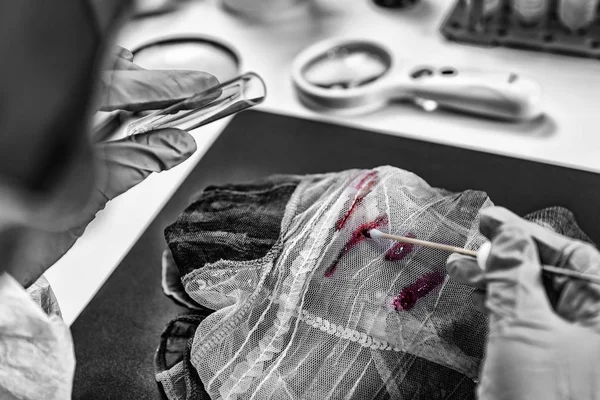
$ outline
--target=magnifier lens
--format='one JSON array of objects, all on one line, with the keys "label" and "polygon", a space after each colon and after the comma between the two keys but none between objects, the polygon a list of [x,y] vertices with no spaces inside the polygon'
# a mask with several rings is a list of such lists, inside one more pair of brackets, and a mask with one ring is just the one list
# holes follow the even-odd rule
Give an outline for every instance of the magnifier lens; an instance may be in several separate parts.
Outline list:
[{"label": "magnifier lens", "polygon": [[143,48],[135,52],[134,58],[134,62],[144,69],[198,70],[212,74],[221,82],[229,80],[239,75],[239,61],[233,52],[215,43],[209,41],[191,40],[174,40],[154,44]]},{"label": "magnifier lens", "polygon": [[391,66],[391,57],[385,50],[368,43],[356,43],[335,47],[315,59],[306,66],[302,72],[304,78],[311,84],[328,89],[340,88],[347,89],[364,85],[373,82],[383,75]]}]

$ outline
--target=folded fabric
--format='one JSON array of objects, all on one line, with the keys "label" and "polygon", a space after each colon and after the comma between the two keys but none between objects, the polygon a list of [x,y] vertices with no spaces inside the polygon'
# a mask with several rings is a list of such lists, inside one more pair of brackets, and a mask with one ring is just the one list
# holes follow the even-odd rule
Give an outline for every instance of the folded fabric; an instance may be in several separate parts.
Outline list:
[{"label": "folded fabric", "polygon": [[168,324],[161,336],[161,341],[155,356],[156,378],[161,385],[165,393],[171,398],[206,400],[211,399],[205,391],[197,373],[190,362],[190,354],[191,342],[198,324],[204,319],[205,315],[185,315],[175,319]]},{"label": "folded fabric", "polygon": [[[182,279],[180,289],[194,304],[204,308],[189,329],[173,331],[173,324],[166,330],[162,341],[187,344],[176,346],[160,345],[158,359],[165,360],[167,351],[182,354],[171,363],[157,362],[157,378],[170,399],[192,399],[199,390],[211,398],[304,399],[346,398],[369,399],[405,398],[410,399],[472,399],[483,352],[487,323],[485,316],[475,311],[470,300],[471,289],[449,279],[445,273],[446,252],[372,239],[365,233],[371,228],[476,250],[485,239],[478,231],[478,211],[493,204],[484,192],[472,191],[453,193],[432,187],[414,174],[388,166],[366,171],[352,170],[333,174],[276,177],[249,184],[209,187],[164,232]],[[588,241],[569,211],[553,207],[533,214],[528,218],[557,232]]]}]

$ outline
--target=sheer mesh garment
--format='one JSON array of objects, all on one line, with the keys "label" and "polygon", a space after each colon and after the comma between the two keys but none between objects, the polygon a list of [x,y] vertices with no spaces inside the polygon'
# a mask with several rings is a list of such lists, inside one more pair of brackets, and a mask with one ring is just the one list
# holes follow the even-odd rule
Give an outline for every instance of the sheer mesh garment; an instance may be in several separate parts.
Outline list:
[{"label": "sheer mesh garment", "polygon": [[[447,252],[370,238],[366,233],[370,228],[476,250],[485,239],[478,231],[478,212],[492,203],[484,192],[472,191],[453,193],[433,188],[414,174],[388,166],[367,171],[353,170],[332,174],[277,178],[268,185],[253,186],[252,206],[235,207],[235,201],[214,201],[219,192],[214,188],[187,209],[176,223],[166,230],[167,241],[182,275],[185,291],[194,302],[215,312],[198,321],[185,361],[164,372],[160,380],[171,398],[185,398],[181,383],[189,379],[184,370],[193,366],[207,394],[214,399],[390,399],[471,399],[483,351],[487,324],[485,316],[474,310],[470,297],[472,289],[449,279],[444,272]],[[546,222],[551,215],[564,215],[559,208],[536,215],[537,222]],[[249,217],[247,225],[229,218],[233,215]],[[216,244],[226,241],[229,250],[224,254]],[[261,257],[249,260],[248,251]],[[262,224],[255,216],[265,216]]]}]

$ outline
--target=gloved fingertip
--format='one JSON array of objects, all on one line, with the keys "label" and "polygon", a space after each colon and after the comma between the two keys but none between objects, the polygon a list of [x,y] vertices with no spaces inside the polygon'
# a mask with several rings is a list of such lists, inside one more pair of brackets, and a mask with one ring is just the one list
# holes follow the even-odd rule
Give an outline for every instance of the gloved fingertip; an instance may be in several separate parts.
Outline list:
[{"label": "gloved fingertip", "polygon": [[161,165],[160,170],[167,170],[181,163],[186,160],[196,151],[197,147],[195,139],[188,132],[174,128],[166,128],[131,137],[132,140],[147,147],[157,158],[161,160]]},{"label": "gloved fingertip", "polygon": [[452,253],[448,258],[446,264],[447,262],[447,265],[456,261],[462,260],[464,259],[473,258],[471,257],[457,253]]},{"label": "gloved fingertip", "polygon": [[123,48],[122,49],[121,57],[127,60],[128,61],[133,62],[134,57],[133,53],[130,50]]},{"label": "gloved fingertip", "polygon": [[172,105],[174,101],[184,99],[218,85],[218,80],[212,75],[201,71],[185,70],[146,70],[122,58],[122,62],[131,66],[123,70],[116,70],[101,74],[101,81],[100,110],[107,111],[118,109],[129,111],[156,110]]},{"label": "gloved fingertip", "polygon": [[162,82],[162,87],[174,96],[183,97],[187,97],[195,93],[199,93],[220,84],[218,80],[214,75],[201,71],[193,70],[166,70],[161,71],[165,76]]},{"label": "gloved fingertip", "polygon": [[495,271],[500,271],[508,279],[523,280],[530,281],[533,279],[537,280],[541,274],[541,266],[538,255],[537,248],[533,239],[524,228],[517,223],[508,222],[499,226],[494,233],[492,240],[490,249],[486,264],[486,271],[490,272]]},{"label": "gloved fingertip", "polygon": [[476,290],[471,294],[471,298],[474,308],[481,313],[485,314],[489,313],[485,305],[486,295],[485,291],[480,290]]},{"label": "gloved fingertip", "polygon": [[173,146],[173,148],[180,152],[182,157],[186,159],[194,153],[197,149],[197,144],[193,136],[186,131],[174,128],[167,128],[154,131],[153,133],[160,136],[167,142]]},{"label": "gloved fingertip", "polygon": [[461,267],[466,259],[468,257],[456,253],[452,253],[449,257],[446,262],[446,270],[449,275],[453,278],[460,275]]},{"label": "gloved fingertip", "polygon": [[193,81],[197,84],[201,85],[204,89],[216,86],[220,83],[215,76],[205,72],[199,71],[190,71],[188,78]]},{"label": "gloved fingertip", "polygon": [[447,274],[452,277],[457,269],[456,263],[460,261],[456,260],[452,260],[448,259],[445,266]]},{"label": "gloved fingertip", "polygon": [[504,224],[511,222],[515,222],[521,220],[518,216],[504,207],[495,206],[484,209],[480,212],[480,232],[489,239],[491,239],[498,228]]},{"label": "gloved fingertip", "polygon": [[546,318],[552,310],[542,282],[542,270],[537,247],[526,226],[516,221],[510,221],[499,226],[492,239],[491,250],[487,261],[485,274],[488,294],[487,305],[497,311],[500,317],[511,316]]},{"label": "gloved fingertip", "polygon": [[458,255],[452,255],[448,260],[446,267],[447,272],[451,278],[463,284],[479,288],[485,288],[484,275],[484,271],[480,269],[474,257]]},{"label": "gloved fingertip", "polygon": [[128,61],[133,61],[134,55],[133,57],[133,53],[129,50],[123,47],[116,45],[113,51],[113,52],[116,56],[124,59]]},{"label": "gloved fingertip", "polygon": [[528,261],[536,261],[539,266],[539,261],[537,258],[537,248],[533,239],[525,229],[518,222],[508,221],[498,226],[495,231],[493,239],[491,243],[490,253],[488,258],[493,257],[500,260],[507,259],[509,266],[518,265]]}]

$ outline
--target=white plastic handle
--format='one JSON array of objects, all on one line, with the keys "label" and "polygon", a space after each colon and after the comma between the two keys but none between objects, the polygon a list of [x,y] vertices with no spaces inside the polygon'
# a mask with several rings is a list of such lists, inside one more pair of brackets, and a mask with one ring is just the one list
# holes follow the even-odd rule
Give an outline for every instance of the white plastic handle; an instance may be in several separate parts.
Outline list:
[{"label": "white plastic handle", "polygon": [[493,72],[487,72],[476,70],[449,68],[436,69],[430,68],[431,74],[414,75],[410,77],[406,86],[400,89],[403,93],[403,97],[407,95],[414,100],[427,100],[435,103],[440,107],[446,108],[483,116],[516,121],[533,120],[542,114],[541,103],[541,88],[535,81],[513,73]]}]

